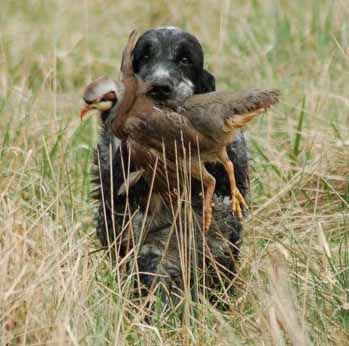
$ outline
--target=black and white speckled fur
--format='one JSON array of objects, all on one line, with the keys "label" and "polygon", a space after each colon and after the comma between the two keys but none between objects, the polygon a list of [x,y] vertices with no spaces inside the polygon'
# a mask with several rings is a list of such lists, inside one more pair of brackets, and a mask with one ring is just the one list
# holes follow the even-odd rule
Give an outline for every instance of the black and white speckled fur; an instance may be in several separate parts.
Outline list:
[{"label": "black and white speckled fur", "polygon": [[[157,93],[151,95],[157,100],[171,100],[189,96],[193,93],[203,93],[215,90],[215,78],[203,68],[203,53],[199,43],[195,37],[177,28],[166,27],[147,31],[140,38],[134,51],[134,69],[141,78],[154,84],[158,85]],[[98,235],[103,247],[114,241],[115,235],[119,234],[124,218],[126,200],[125,195],[118,196],[117,192],[120,186],[124,182],[121,163],[122,157],[127,166],[128,158],[126,143],[120,143],[103,125],[100,140],[97,147],[100,159],[100,172],[94,171],[96,188],[95,196],[99,204],[96,218]],[[170,234],[172,220],[171,213],[163,207],[153,217],[139,254],[139,268],[141,272],[152,273],[141,275],[142,281],[146,286],[150,286],[155,274],[160,274],[169,287],[182,287],[181,271],[176,241],[171,241],[172,246],[168,247],[164,253],[165,245]],[[223,202],[230,195],[228,179],[223,168],[217,164],[208,166],[209,171],[215,176],[217,181],[213,228],[206,241],[213,257],[226,269],[224,275],[229,281],[234,276],[235,268],[235,262],[238,257],[240,240],[241,224],[231,213],[230,206]],[[249,200],[249,188],[248,157],[244,135],[240,134],[228,149],[228,154],[234,163],[237,185],[246,200]],[[140,209],[139,216],[141,218],[145,203],[144,202],[149,190],[143,179],[129,190],[129,203],[131,210]],[[193,184],[193,207],[199,220],[202,212],[201,183],[197,182]],[[185,45],[184,53],[190,55],[191,64],[181,64],[177,54],[178,42]],[[207,281],[213,287],[217,283],[216,274],[211,264],[207,263],[209,277]],[[145,54],[151,54],[142,50],[150,43],[156,45],[156,57],[144,59]],[[117,251],[120,256],[125,256],[125,241],[120,241],[116,246]],[[110,146],[112,150],[112,172],[113,192],[111,186],[110,171]],[[194,237],[198,239],[198,244],[202,244],[201,238],[203,233],[198,229]],[[131,160],[130,172],[134,170]],[[197,250],[200,254],[202,250],[198,246]],[[114,213],[110,210],[113,203]],[[102,196],[104,196],[104,208]],[[197,258],[203,258],[198,254]]]}]

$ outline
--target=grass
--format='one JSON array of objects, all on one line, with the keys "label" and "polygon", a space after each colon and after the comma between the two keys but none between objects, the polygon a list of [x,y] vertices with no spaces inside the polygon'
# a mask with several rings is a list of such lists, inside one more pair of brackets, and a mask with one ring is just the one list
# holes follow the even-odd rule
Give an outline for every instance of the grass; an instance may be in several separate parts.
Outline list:
[{"label": "grass", "polygon": [[[347,1],[209,1],[184,3],[179,0],[142,2],[86,1],[80,3],[69,1],[6,1],[1,2],[0,25],[0,345],[311,345],[346,345],[349,338],[349,124],[347,95],[349,54],[348,30],[346,23],[349,13]],[[283,102],[268,115],[260,118],[247,130],[251,152],[253,205],[251,214],[244,226],[241,262],[239,266],[239,284],[233,297],[223,298],[230,308],[224,314],[204,301],[197,303],[186,297],[183,314],[179,310],[166,311],[158,295],[152,295],[156,312],[153,324],[144,323],[145,307],[132,298],[130,279],[120,272],[121,279],[115,284],[113,267],[103,252],[90,253],[99,248],[93,224],[93,205],[90,198],[89,168],[98,133],[97,121],[92,117],[81,124],[78,116],[82,87],[93,78],[102,74],[117,75],[122,48],[130,30],[136,27],[140,30],[166,24],[178,25],[196,34],[203,43],[206,54],[206,66],[217,76],[219,89],[238,89],[246,87],[279,87],[283,92]]]}]

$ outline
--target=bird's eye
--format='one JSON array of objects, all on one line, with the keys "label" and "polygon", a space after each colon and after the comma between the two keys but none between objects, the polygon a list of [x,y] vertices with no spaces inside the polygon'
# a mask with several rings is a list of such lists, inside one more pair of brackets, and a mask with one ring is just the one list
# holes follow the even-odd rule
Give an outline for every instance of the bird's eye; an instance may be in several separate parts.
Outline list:
[{"label": "bird's eye", "polygon": [[108,101],[112,101],[116,100],[116,93],[113,91],[111,91],[109,92],[103,96],[100,100],[100,102]]},{"label": "bird's eye", "polygon": [[185,57],[181,57],[180,62],[180,63],[184,65],[188,65],[191,64],[191,59],[189,57],[183,56]]},{"label": "bird's eye", "polygon": [[144,54],[146,55],[143,55],[142,59],[143,57],[143,60],[149,60],[150,59],[150,55],[148,54]]}]

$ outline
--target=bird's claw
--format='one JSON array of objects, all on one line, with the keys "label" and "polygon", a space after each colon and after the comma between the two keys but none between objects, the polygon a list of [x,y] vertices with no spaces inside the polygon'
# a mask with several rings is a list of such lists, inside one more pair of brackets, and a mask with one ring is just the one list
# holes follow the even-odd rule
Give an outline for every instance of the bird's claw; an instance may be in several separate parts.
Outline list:
[{"label": "bird's claw", "polygon": [[233,195],[232,193],[232,203],[231,201],[232,212],[241,220],[243,217],[241,206],[243,206],[247,211],[248,207],[248,206],[240,192],[237,188],[234,191]]},{"label": "bird's claw", "polygon": [[211,206],[207,207],[207,205],[204,209],[204,220],[203,224],[204,232],[207,233],[211,225],[212,221],[212,208]]}]

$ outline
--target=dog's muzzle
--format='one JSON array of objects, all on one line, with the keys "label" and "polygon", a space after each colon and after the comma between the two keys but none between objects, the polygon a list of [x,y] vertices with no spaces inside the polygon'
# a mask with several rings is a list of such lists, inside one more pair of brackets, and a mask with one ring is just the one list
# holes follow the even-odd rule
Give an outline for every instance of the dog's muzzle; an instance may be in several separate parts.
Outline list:
[{"label": "dog's muzzle", "polygon": [[151,97],[155,99],[160,101],[171,100],[181,100],[191,96],[194,90],[192,82],[187,79],[182,77],[181,72],[174,67],[170,65],[162,65],[154,67],[151,73],[147,73],[146,77],[144,78],[146,82],[151,83],[152,89],[149,93]]}]

